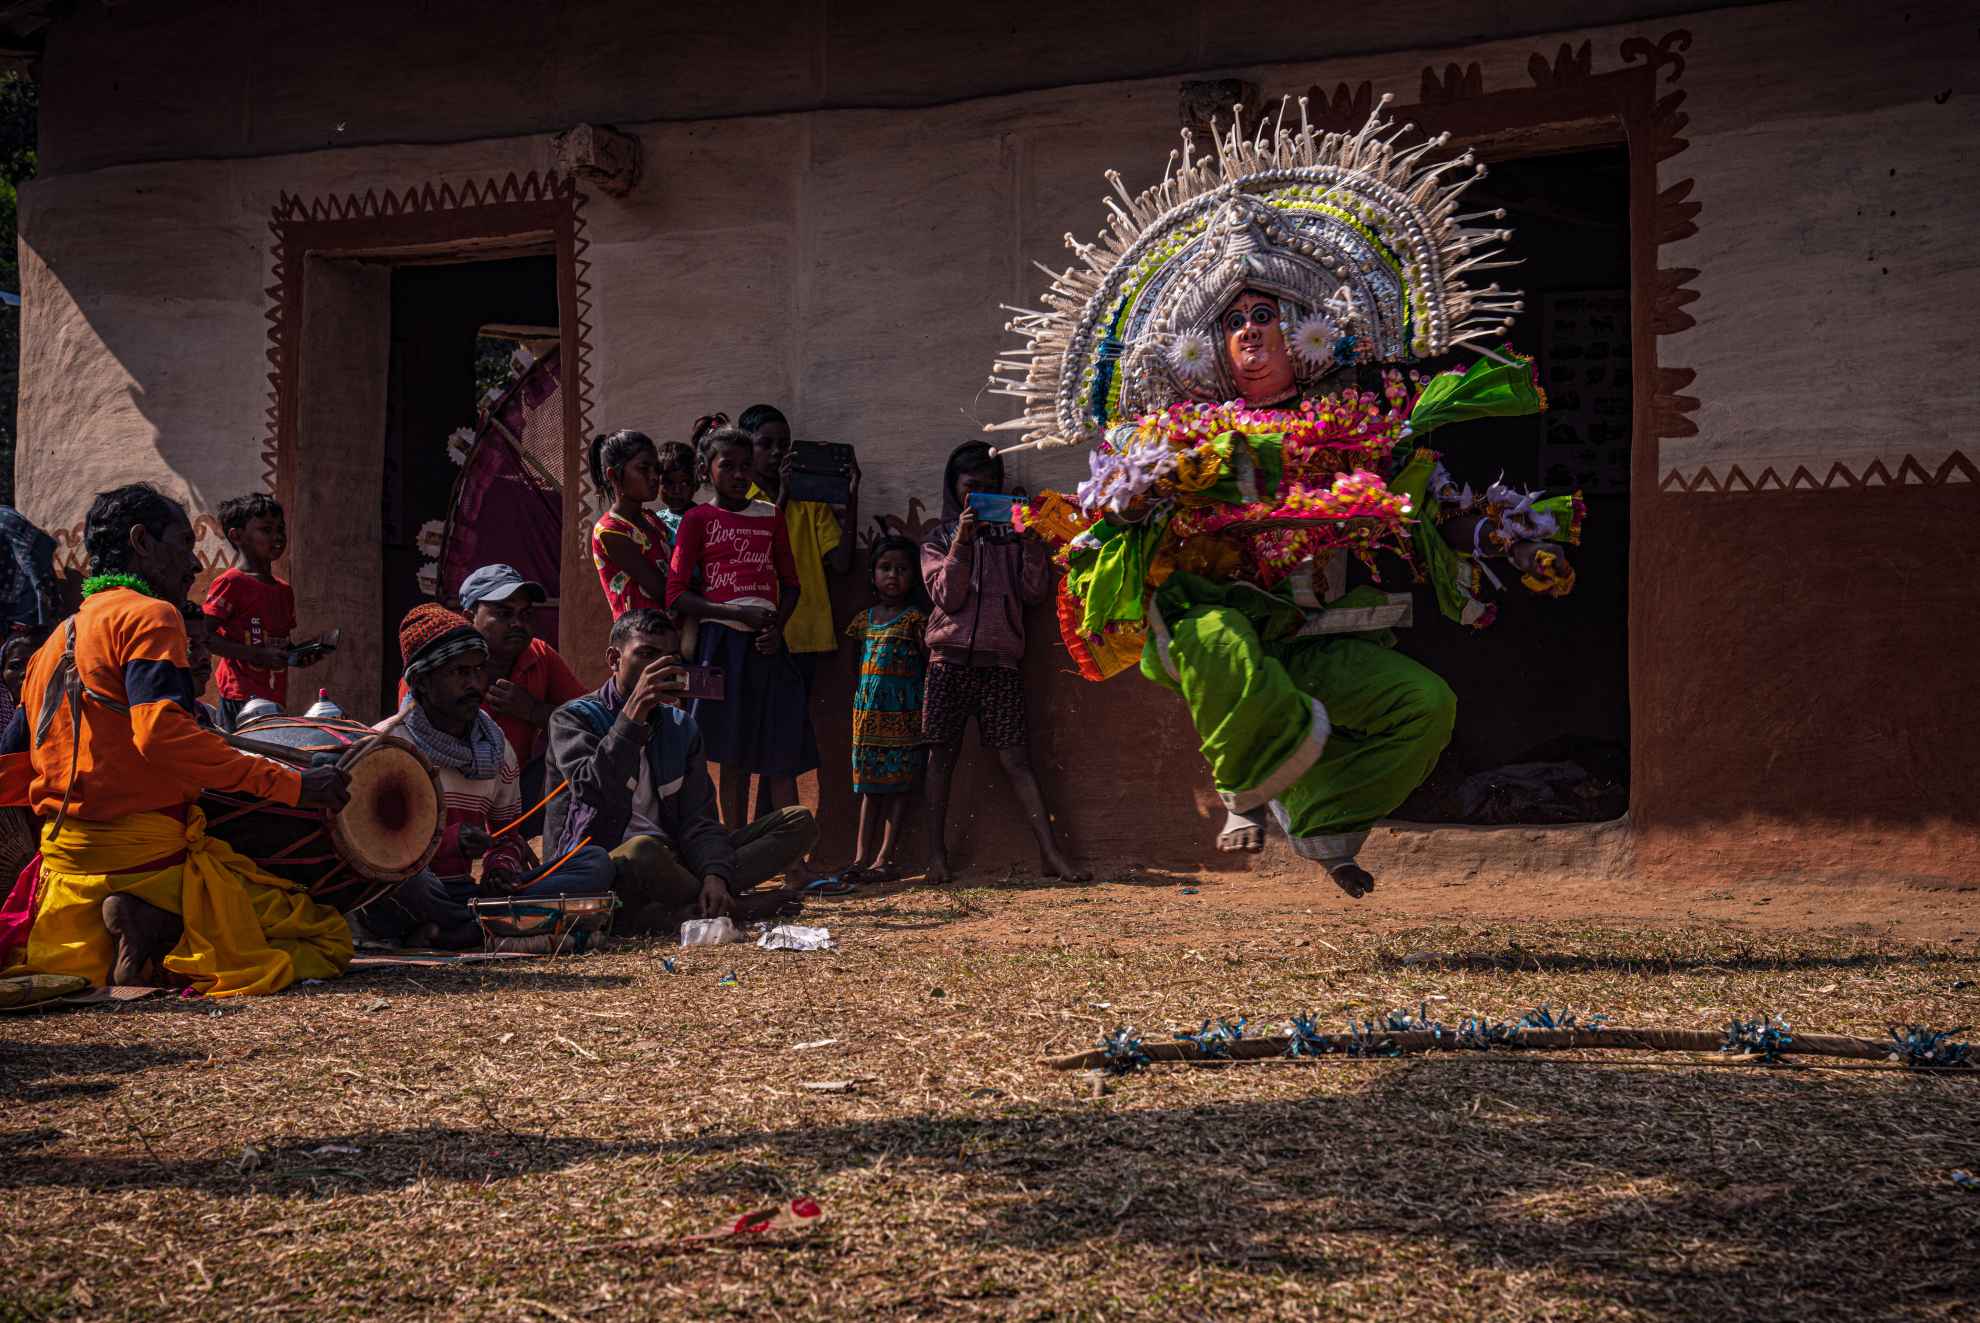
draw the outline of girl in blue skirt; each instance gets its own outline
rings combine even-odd
[[[772,810],[796,805],[798,775],[818,768],[818,757],[804,680],[783,640],[783,628],[799,599],[799,581],[783,519],[771,504],[748,497],[755,454],[750,436],[725,426],[702,441],[706,478],[716,493],[713,503],[691,507],[681,518],[669,572],[668,604],[677,614],[702,621],[696,662],[725,671],[725,698],[696,701],[690,710],[700,729],[707,758],[721,766],[719,800],[723,824],[733,832],[746,826],[751,773],[762,776]]]

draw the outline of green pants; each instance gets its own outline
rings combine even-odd
[[[1332,864],[1353,859],[1372,824],[1399,806],[1433,769],[1454,730],[1455,698],[1447,684],[1422,665],[1366,638],[1337,635],[1264,639],[1260,626],[1284,628],[1283,613],[1274,608],[1242,609],[1233,604],[1190,604],[1166,593],[1159,603],[1177,613],[1156,620],[1144,673],[1184,696],[1221,798],[1232,812],[1254,813],[1268,804],[1300,856]]]
[[[780,874],[808,854],[819,836],[815,816],[806,808],[794,806],[770,812],[729,837],[736,857],[730,890],[738,894]],[[615,889],[631,913],[656,902],[670,907],[692,905],[700,895],[702,880],[683,865],[670,842],[652,835],[630,837],[610,853],[616,865]]]

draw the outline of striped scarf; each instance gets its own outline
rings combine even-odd
[[[505,741],[499,726],[485,710],[478,710],[473,730],[464,741],[432,725],[419,703],[408,699],[397,727],[426,757],[436,764],[459,772],[471,780],[493,779],[500,769]]]

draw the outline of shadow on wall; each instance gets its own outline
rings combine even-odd
[[[1749,496],[1650,496],[1662,517],[1644,521],[1636,564],[1687,566],[1683,576],[1650,573],[1637,587],[1637,618],[1657,621],[1631,648],[1635,757],[1630,798],[1630,831],[1666,837],[1727,875],[1810,868],[1812,856],[1843,851],[1826,863],[1942,879],[1959,843],[1919,829],[1945,825],[1962,841],[1980,826],[1980,800],[1970,795],[1970,742],[1957,737],[1961,685],[1970,685],[1980,548],[1965,532],[1973,499],[1962,487],[1913,487]],[[1025,675],[1037,775],[1072,854],[1106,873],[1140,866],[1244,872],[1250,862],[1216,854],[1212,841],[1222,818],[1182,702],[1131,674],[1093,685],[1072,671],[1049,604],[1030,613]],[[1030,868],[1036,860],[1028,833],[997,767],[968,735],[951,806],[951,850],[965,866]],[[813,711],[821,748],[833,751],[806,799],[822,807],[821,861],[849,859],[856,818],[846,759],[856,652],[848,645],[821,666]],[[842,624],[870,601],[863,559],[834,589],[835,618]],[[1773,569],[1791,546],[1820,547],[1823,573],[1783,581]],[[904,861],[923,859],[922,813],[916,796]],[[1857,735],[1846,748],[1833,740],[1835,712],[1851,711]],[[921,529],[895,516],[889,528],[918,538]]]
[[[1056,830],[1072,856],[1105,874],[1141,866],[1244,872],[1249,862],[1216,853],[1212,843],[1224,818],[1182,701],[1129,674],[1098,685],[1080,678],[1060,641],[1055,609],[1049,601],[1028,612],[1024,675],[1033,763]],[[1036,846],[993,754],[981,748],[974,725],[966,734],[952,789],[948,837],[951,854],[960,868],[1033,870],[1037,863]],[[815,859],[832,865],[851,858],[858,810],[850,788],[851,697],[859,663],[856,643],[842,638],[842,647],[820,664],[811,708],[823,765],[800,789],[820,813],[821,839]],[[833,582],[834,618],[840,629],[872,600],[864,552],[846,576]],[[925,813],[917,786],[901,858],[912,869],[926,860]],[[921,541],[936,521],[914,504],[906,517],[886,516],[887,531]]]

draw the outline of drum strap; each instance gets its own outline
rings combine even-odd
[[[83,682],[75,659],[76,636],[76,617],[72,616],[65,623],[65,644],[63,653],[44,691],[33,734],[33,743],[37,748],[43,742],[58,711],[66,703],[70,713],[71,735],[71,759],[62,803],[54,821],[52,834],[59,836],[72,802],[79,763],[80,743],[83,725],[83,698],[88,698],[114,711],[129,714],[129,705],[91,690]]]

